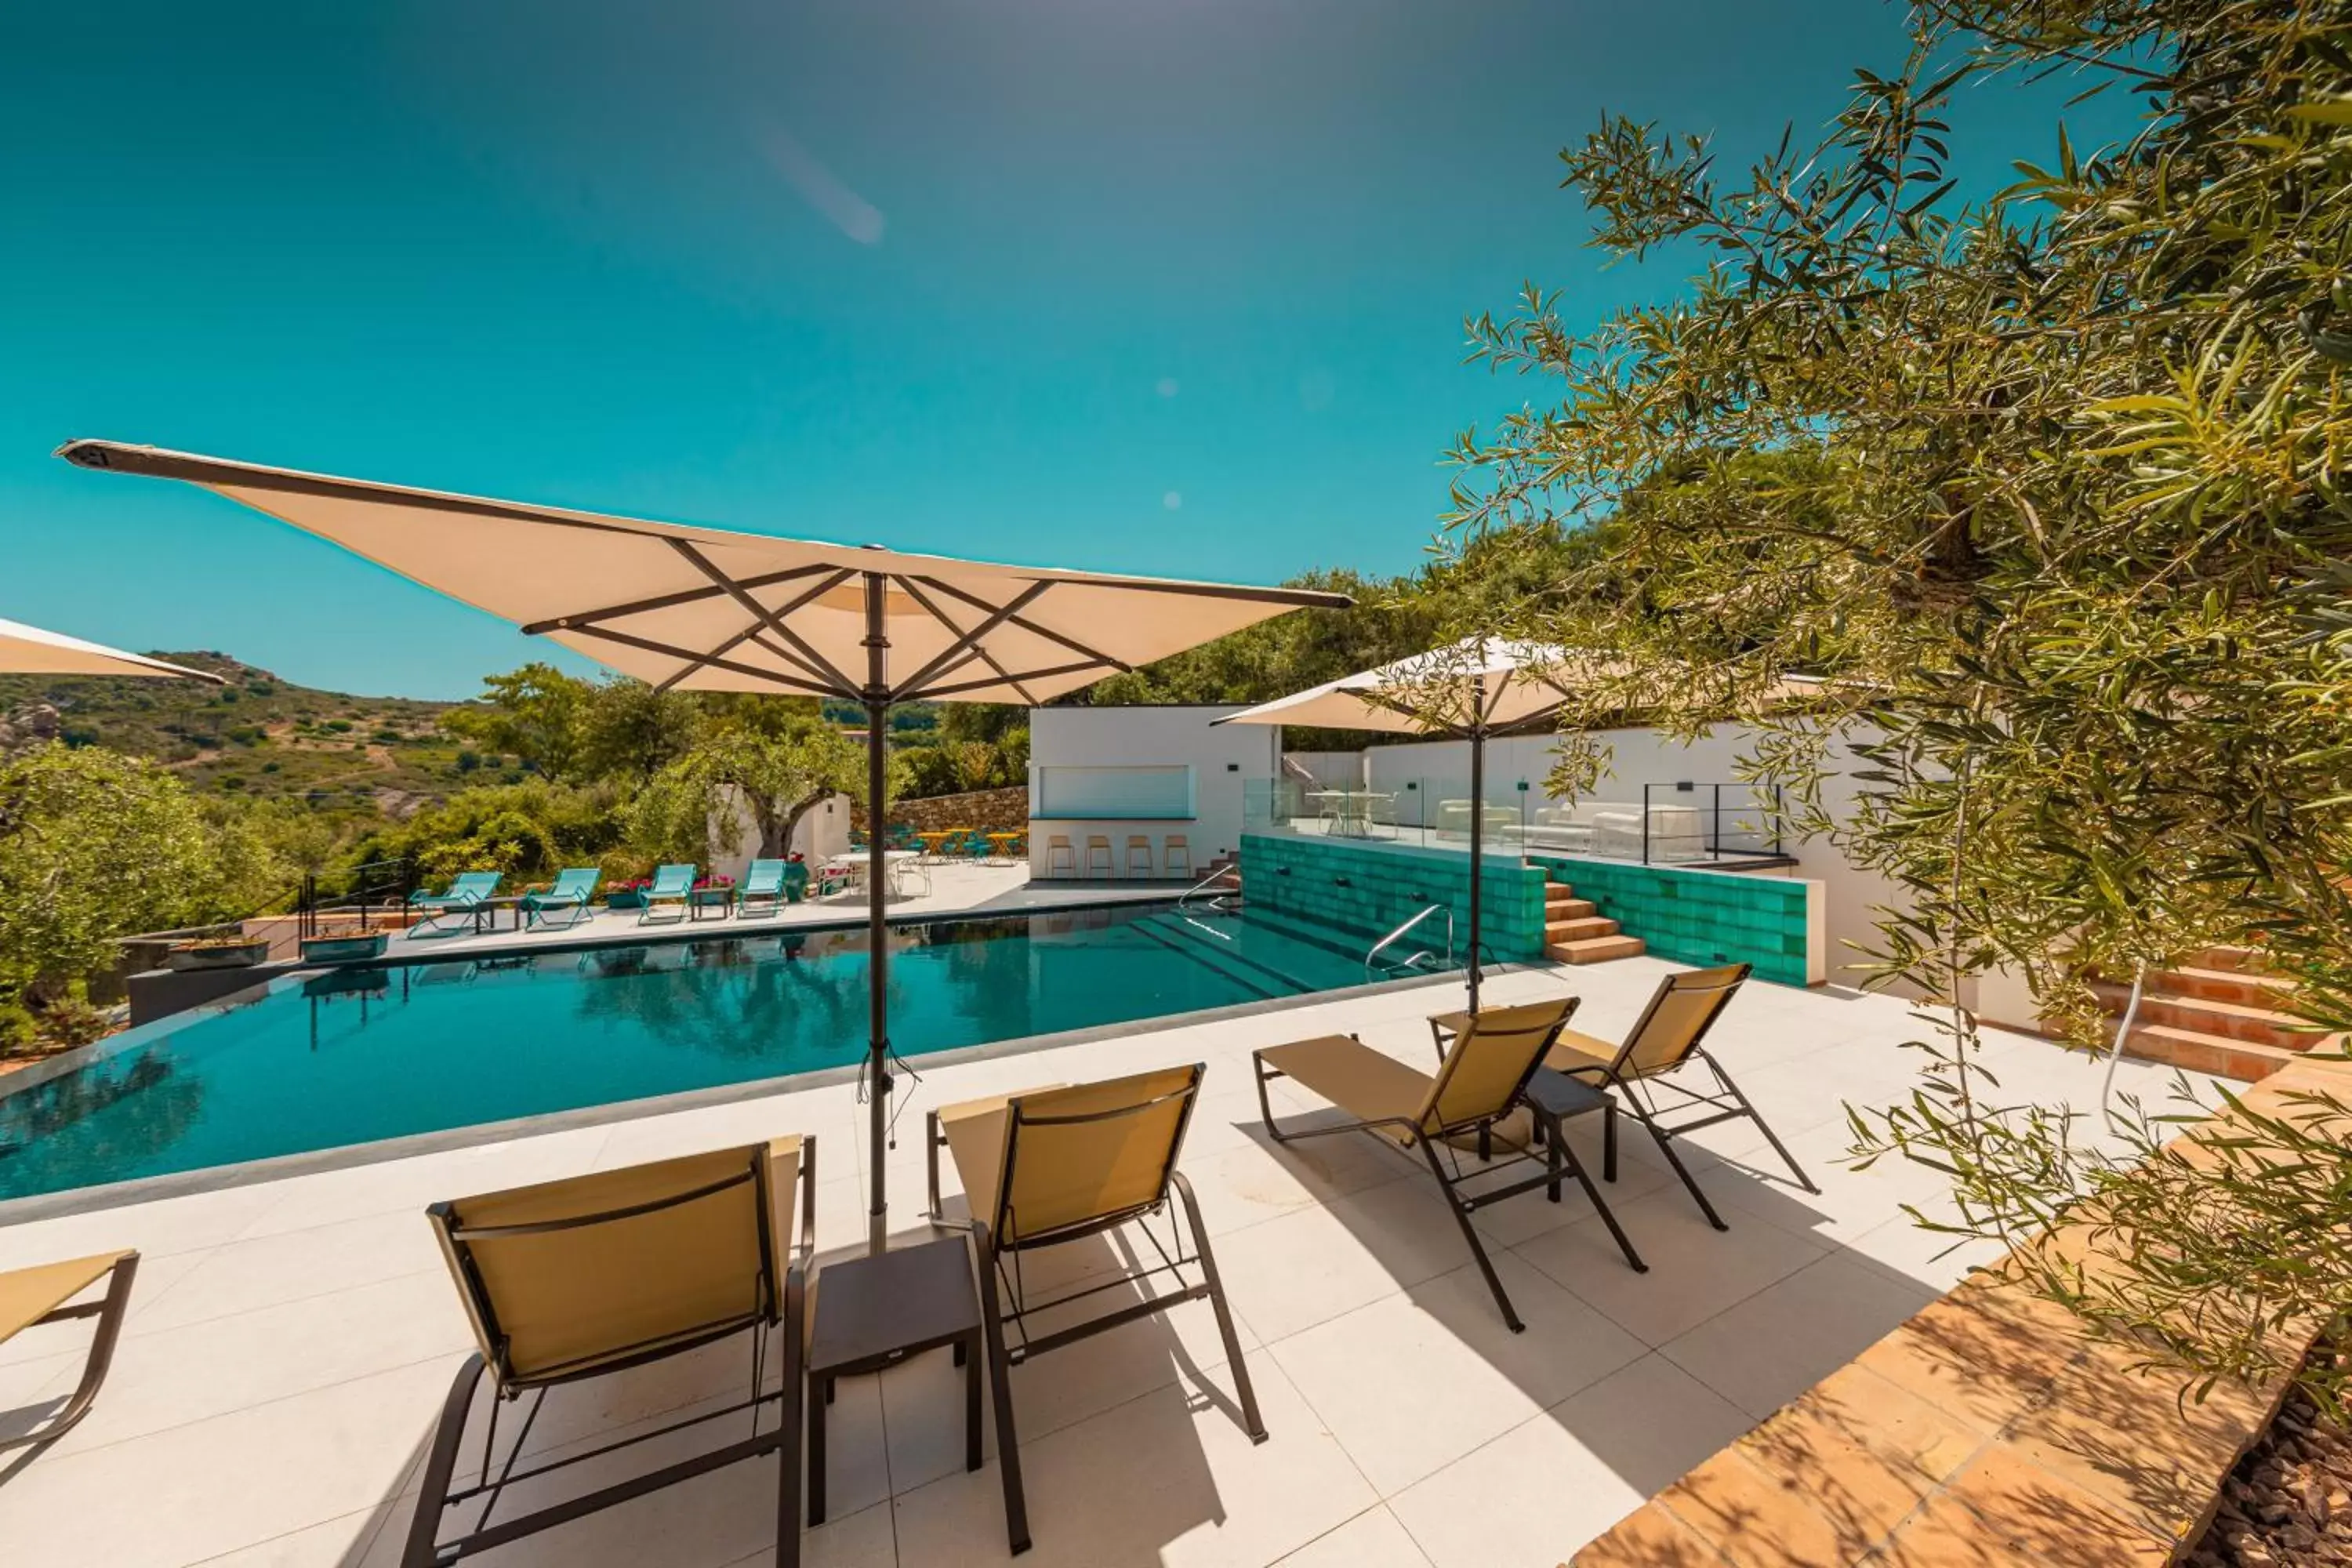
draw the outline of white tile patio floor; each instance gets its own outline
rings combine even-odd
[[[1696,1165],[1732,1228],[1713,1232],[1635,1131],[1611,1200],[1652,1270],[1632,1273],[1572,1185],[1559,1206],[1530,1194],[1481,1216],[1528,1332],[1506,1331],[1426,1174],[1362,1138],[1275,1149],[1262,1135],[1246,1059],[1251,1047],[1342,1028],[1415,1062],[1427,1060],[1426,1013],[1460,1004],[1452,985],[1397,991],[927,1070],[887,1169],[898,1229],[920,1237],[920,1108],[969,1095],[1202,1058],[1210,1073],[1182,1165],[1200,1192],[1271,1439],[1254,1447],[1237,1426],[1223,1348],[1202,1304],[1038,1358],[1013,1373],[1037,1565],[1284,1565],[1287,1568],[1548,1568],[1949,1286],[1972,1261],[1915,1228],[1899,1205],[1937,1201],[1935,1179],[1912,1168],[1843,1169],[1843,1100],[1886,1101],[1902,1090],[1917,1027],[1901,1003],[1757,985],[1741,994],[1715,1037],[1720,1055],[1825,1190],[1791,1187],[1747,1123],[1699,1134]],[[0,1483],[0,1561],[15,1568],[70,1564],[372,1568],[396,1562],[424,1444],[468,1337],[420,1210],[431,1199],[798,1130],[820,1138],[819,1243],[852,1255],[863,1238],[864,1139],[852,1089],[837,1086],[0,1228],[0,1268],[129,1244],[145,1254],[136,1302],[107,1388],[84,1425]],[[831,1521],[805,1537],[805,1561],[824,1568],[1006,1562],[997,1468],[961,1469],[959,1375],[940,1353],[843,1386],[832,1417]],[[742,1464],[480,1558],[486,1564],[751,1566],[772,1561],[773,1469]],[[743,1358],[723,1349],[551,1395],[531,1443],[551,1451],[733,1394]],[[1635,961],[1496,976],[1495,1000],[1581,993],[1580,1027],[1606,1036],[1625,1028],[1667,964]],[[82,1330],[62,1327],[0,1345],[0,1409],[35,1415],[70,1385]],[[2017,1037],[1993,1052],[2010,1094],[2084,1106],[2097,1093],[2098,1064]],[[673,1438],[585,1468],[607,1476],[658,1460]],[[2123,1087],[2160,1099],[2166,1076],[2126,1062]],[[1597,1127],[1578,1130],[1597,1170]]]

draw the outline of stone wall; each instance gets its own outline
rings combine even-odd
[[[953,795],[901,800],[892,806],[888,818],[895,825],[907,825],[918,831],[970,828],[984,831],[1024,831],[1028,825],[1028,790],[1026,784]],[[863,832],[867,818],[862,802],[852,801],[852,826]]]

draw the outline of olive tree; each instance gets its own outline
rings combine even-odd
[[[2352,436],[2352,4],[2328,0],[1914,0],[1911,57],[1891,76],[1864,73],[1826,138],[1730,171],[1706,142],[1612,117],[1562,157],[1606,251],[1636,258],[1665,246],[1708,258],[1686,298],[1579,323],[1533,289],[1516,312],[1470,322],[1472,355],[1546,389],[1524,412],[1459,439],[1452,526],[1468,542],[1533,523],[1607,521],[1612,547],[1486,618],[1511,630],[1633,655],[1622,673],[1591,683],[1562,725],[1636,709],[1683,735],[1733,718],[1759,727],[1755,770],[1786,788],[1790,826],[1828,836],[1901,891],[1878,921],[1874,979],[1925,996],[1924,1078],[1905,1105],[1855,1117],[1862,1158],[1896,1151],[1951,1173],[1959,1232],[2024,1243],[2088,1196],[2126,1240],[2095,1270],[2041,1251],[2039,1283],[2093,1321],[2202,1374],[2259,1371],[2301,1347],[2282,1327],[2326,1320],[2352,1300],[2352,1163],[2323,1102],[2261,1120],[2275,1154],[2235,1159],[2213,1143],[2158,1158],[2168,1109],[2130,1105],[2101,1127],[2006,1098],[1980,1060],[1969,979],[1997,965],[2026,977],[2047,1016],[2086,1046],[2102,1038],[2092,984],[2222,943],[2263,942],[2316,1028],[2352,1023],[2352,510],[2341,485]],[[2086,150],[2058,127],[2000,193],[1969,201],[1952,174],[1952,95],[1987,77],[2055,72],[2145,105],[2129,141]],[[1602,759],[1570,733],[1556,782],[1589,787]],[[1825,810],[1823,784],[1847,769],[1863,790],[1852,813]],[[1789,674],[1826,678],[1811,710],[1778,702]]]

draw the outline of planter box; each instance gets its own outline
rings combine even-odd
[[[645,906],[643,893],[635,890],[617,890],[607,894],[604,900],[607,909],[615,910],[642,910]]]
[[[233,945],[174,949],[165,953],[164,967],[175,971],[189,971],[250,967],[267,961],[269,945],[265,939]]]
[[[371,960],[382,957],[386,949],[388,938],[385,932],[318,938],[300,942],[300,955],[308,963],[337,963]]]

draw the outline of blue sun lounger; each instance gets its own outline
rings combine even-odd
[[[590,906],[602,875],[599,868],[593,867],[563,868],[550,889],[525,895],[520,903],[526,930],[535,923],[551,929],[566,929],[591,920],[593,913]]]
[[[638,923],[664,923],[686,919],[698,869],[696,865],[690,863],[658,865],[652,883],[644,895],[645,906]],[[675,906],[667,916],[659,912],[664,904]]]
[[[736,894],[739,915],[749,915],[755,902],[764,904],[764,912],[772,913],[781,909],[785,899],[787,861],[781,859],[755,859],[750,865]]]
[[[475,910],[495,895],[503,875],[496,870],[463,873],[455,878],[446,891],[436,895],[421,890],[411,893],[406,904],[413,917],[407,934],[415,938],[432,932],[449,934],[459,929],[456,919],[463,915],[470,925]]]

